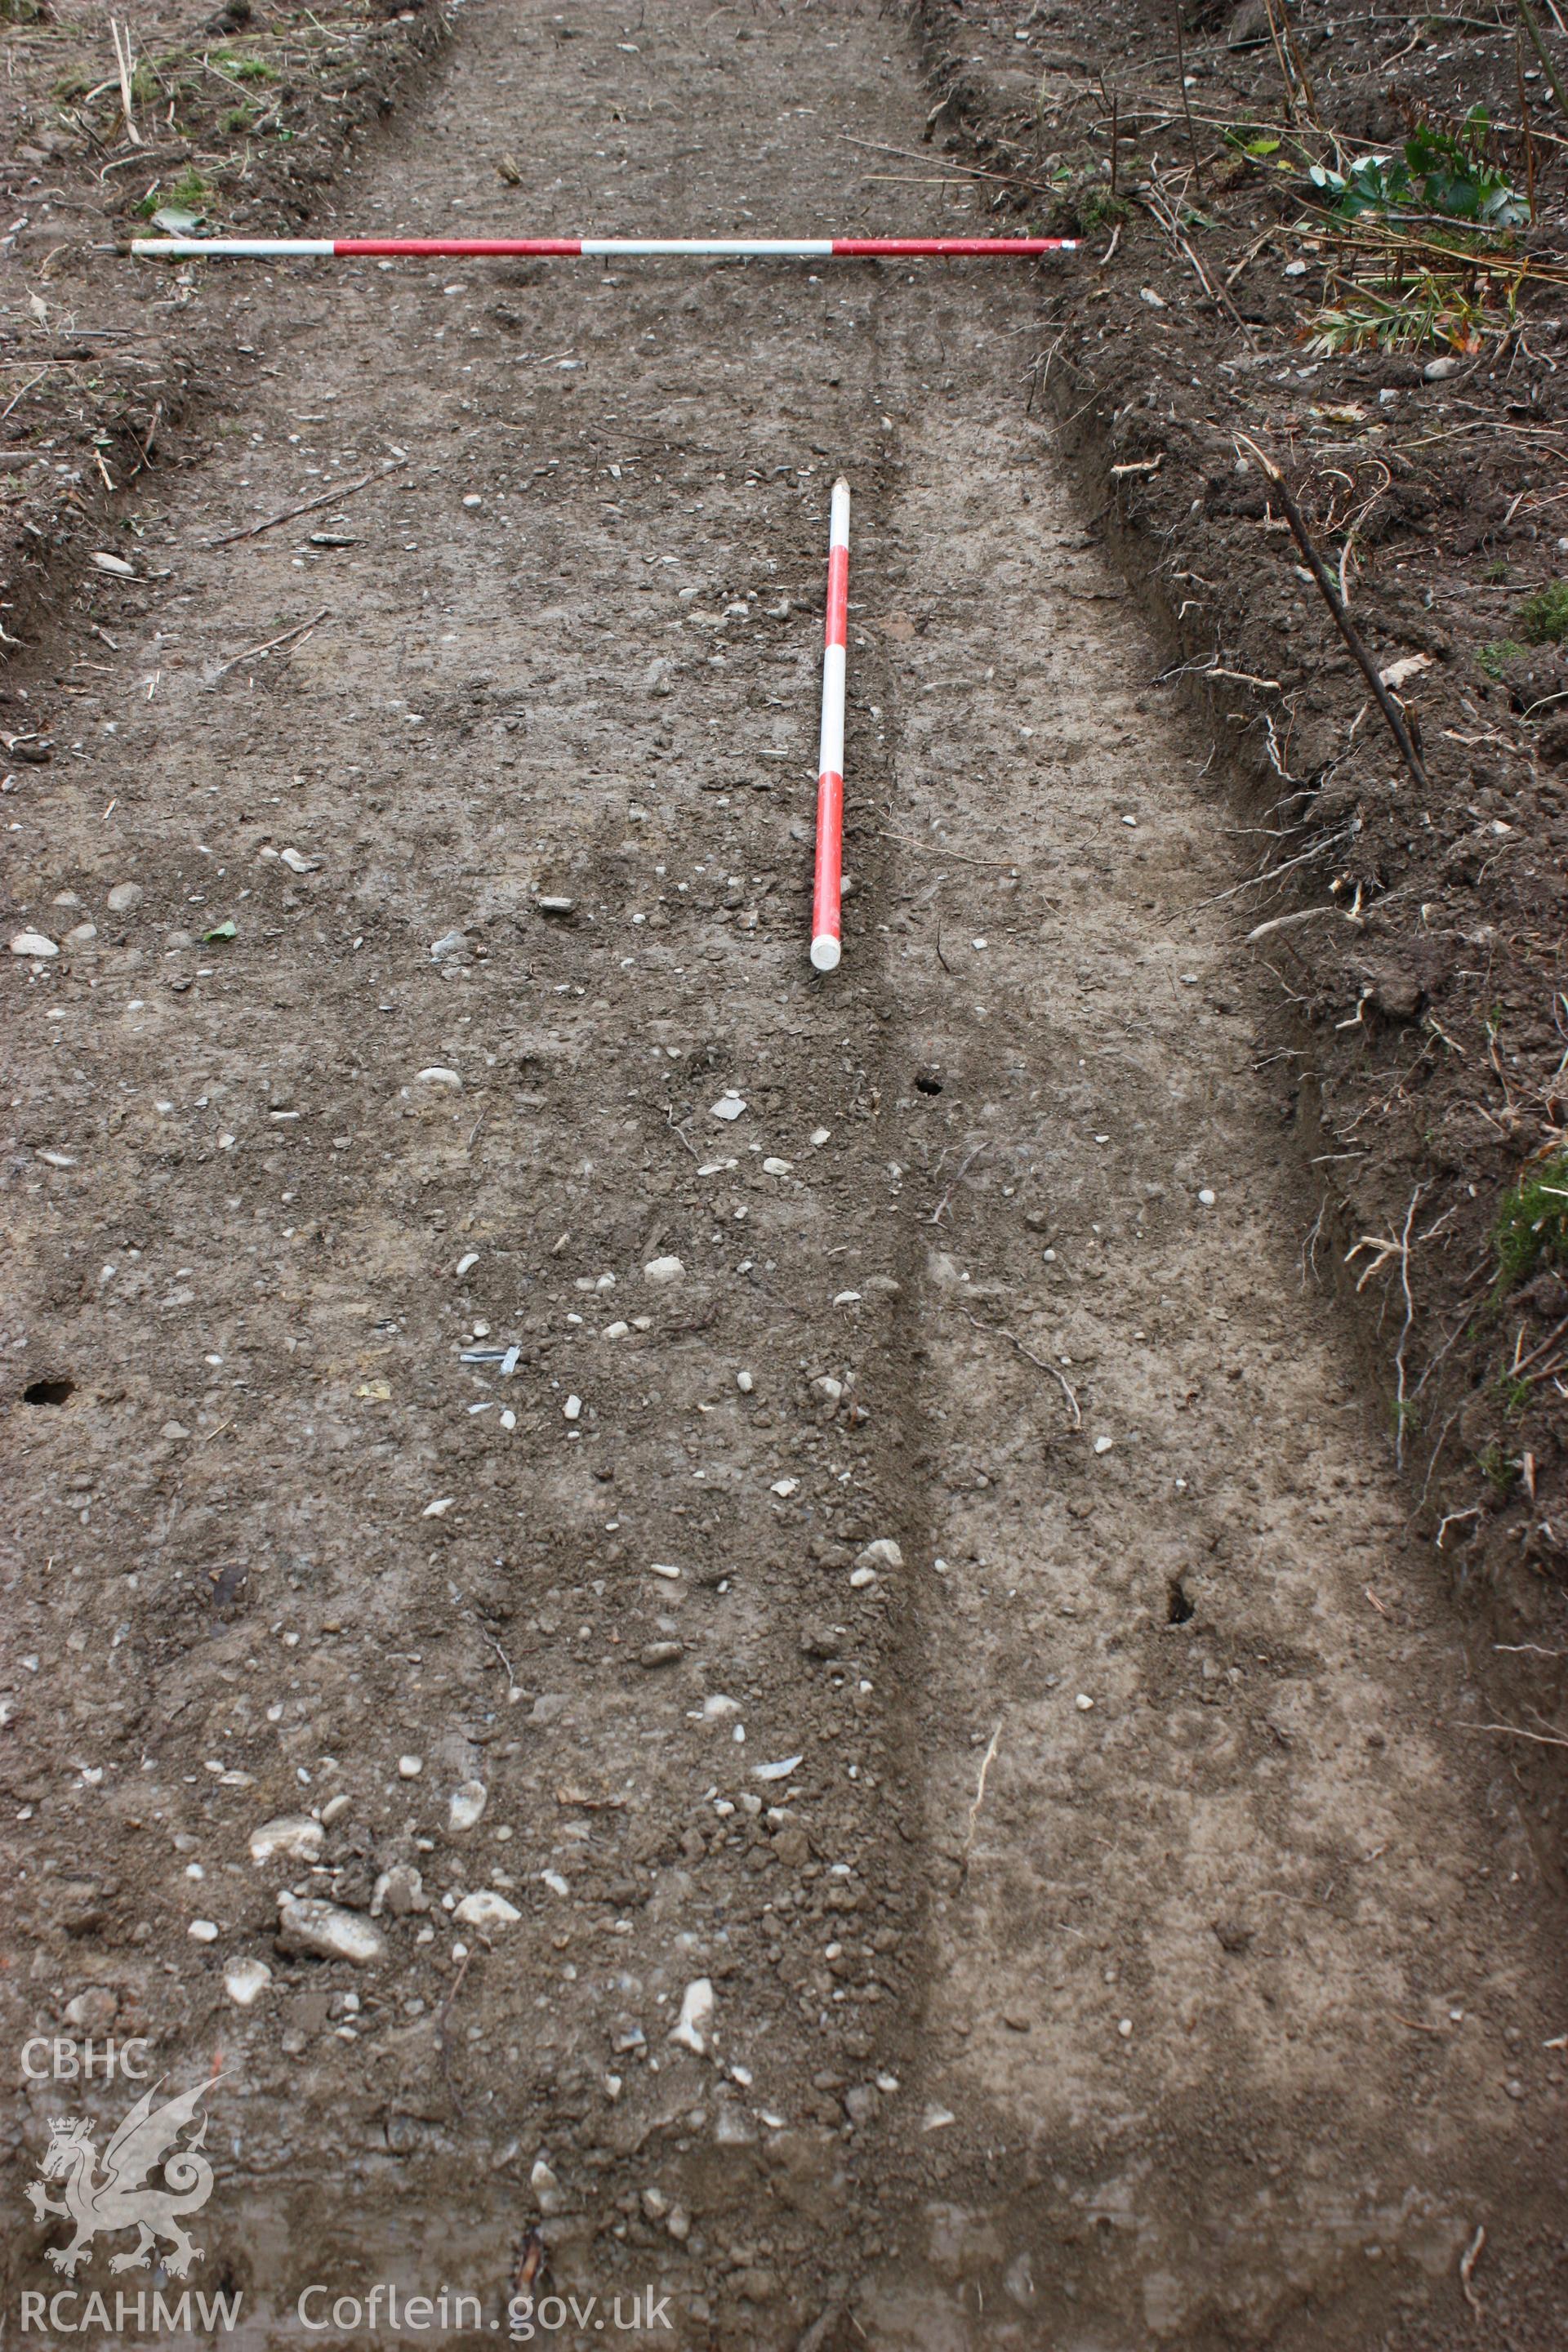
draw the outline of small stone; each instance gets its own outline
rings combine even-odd
[[[464,495],[462,504],[465,509],[473,509],[480,508],[483,503],[482,495],[473,492]]]
[[[252,1864],[263,1864],[280,1859],[310,1865],[319,1860],[324,1835],[321,1822],[307,1815],[274,1817],[259,1824],[250,1832],[248,1843]]]
[[[711,2029],[715,2005],[711,1980],[700,1977],[687,1985],[678,2022],[670,2032],[668,2039],[683,2045],[700,2056],[706,2050],[706,2039]]]
[[[125,881],[111,887],[107,895],[106,905],[110,913],[123,913],[132,911],[143,902],[144,893],[142,887],[132,881]]]
[[[186,1439],[190,1434],[189,1429],[184,1424],[174,1419],[161,1425],[160,1434],[163,1439],[172,1442]]]
[[[936,2102],[931,2102],[925,2107],[922,2116],[922,2130],[929,2132],[950,2126],[957,2120],[952,2112]]]
[[[1133,2024],[1131,2019],[1123,2019],[1119,2022],[1118,2029],[1119,2035],[1124,2039],[1130,2039],[1133,2032]]]
[[[1016,2008],[1011,2008],[1004,2011],[1003,2021],[1008,2030],[1020,2034],[1028,2034],[1032,2030],[1033,2020],[1026,2012]]]
[[[498,1893],[489,1889],[481,1889],[469,1894],[458,1904],[453,1916],[459,1923],[483,1932],[516,1923],[522,1916],[520,1910]]]
[[[1426,382],[1437,382],[1445,380],[1458,373],[1464,363],[1459,357],[1453,355],[1445,355],[1435,359],[1426,364],[1423,370],[1423,376]]]
[[[424,1508],[421,1517],[427,1518],[443,1517],[452,1507],[455,1498],[451,1497],[436,1498]]]
[[[482,1782],[469,1780],[461,1784],[450,1796],[448,1811],[448,1830],[455,1834],[462,1833],[476,1826],[485,1811],[488,1801],[488,1790]]]
[[[653,1562],[649,1564],[650,1572],[665,1580],[673,1581],[680,1580],[681,1570],[678,1565],[667,1563]]]
[[[742,1115],[747,1107],[742,1097],[731,1090],[727,1090],[710,1108],[710,1115],[723,1121],[731,1122]]]
[[[856,1567],[851,1572],[848,1581],[853,1589],[862,1590],[878,1581],[877,1570],[868,1565]]]
[[[10,953],[19,958],[47,959],[58,956],[58,949],[54,940],[37,931],[23,930],[10,940]]]
[[[405,1753],[399,1758],[397,1769],[400,1777],[406,1780],[417,1779],[423,1771],[423,1760],[418,1755]]]
[[[798,1490],[799,1481],[792,1477],[785,1477],[773,1482],[770,1492],[783,1498],[787,1498],[792,1496]]]
[[[217,1939],[220,1930],[215,1923],[203,1919],[197,1919],[189,1923],[186,1935],[192,1939],[203,1943],[213,1943]]]
[[[117,1995],[107,1988],[94,1987],[76,1995],[66,2006],[64,2013],[66,2022],[91,2035],[100,2035],[108,2032],[119,2013],[120,2003]]]
[[[755,1384],[752,1374],[747,1370],[741,1370],[736,1375],[736,1386],[741,1394],[749,1395],[753,1392]]]
[[[230,1961],[226,1969],[224,1979],[226,1993],[237,2006],[247,2009],[253,2005],[272,1979],[272,1971],[265,1961],[255,1958],[240,1958]]]
[[[686,1270],[682,1262],[677,1255],[664,1255],[647,1263],[643,1269],[646,1281],[656,1286],[665,1286],[683,1279]]]
[[[682,2207],[678,2205],[671,2208],[665,2221],[666,2230],[670,2238],[682,2244],[689,2236],[692,2225],[690,2214]]]
[[[1205,1187],[1198,1191],[1197,1199],[1201,1205],[1211,1208],[1216,1204],[1216,1194],[1213,1190]]]
[[[639,1652],[639,1663],[644,1668],[653,1669],[677,1663],[684,1654],[683,1645],[678,1641],[665,1640],[645,1644]]]
[[[399,1919],[412,1913],[425,1913],[430,1908],[430,1901],[423,1887],[422,1874],[410,1864],[399,1863],[381,1874],[375,1883],[370,1909],[372,1917],[379,1917],[385,1910]]]
[[[727,1695],[714,1694],[704,1698],[702,1712],[705,1720],[721,1720],[732,1718],[742,1713],[741,1703]]]
[[[386,1945],[383,1934],[362,1916],[317,1898],[298,1899],[287,1892],[279,1897],[279,1944],[285,1952],[350,1961],[357,1965],[372,1965],[385,1958]]]
[[[459,1073],[437,1065],[420,1069],[416,1075],[417,1082],[431,1087],[458,1091],[462,1089],[463,1082]]]
[[[1094,1440],[1093,1452],[1098,1455],[1102,1455],[1112,1450],[1114,1442],[1109,1435],[1100,1435]]]
[[[132,578],[136,576],[133,565],[125,560],[109,551],[100,551],[91,553],[90,562],[96,569],[115,577]]]
[[[879,1538],[866,1545],[857,1557],[857,1567],[885,1568],[900,1570],[905,1564],[901,1549],[896,1540],[889,1538]]]
[[[291,847],[286,847],[279,854],[279,860],[295,875],[301,876],[319,870],[322,863],[320,858],[309,856]]]
[[[580,1418],[582,1411],[582,1400],[576,1394],[569,1394],[563,1405],[563,1416],[569,1423],[574,1423]]]
[[[537,911],[547,918],[563,919],[570,917],[575,910],[576,901],[568,896],[542,895],[536,898],[534,903]]]
[[[1079,1693],[1075,1699],[1075,1706],[1079,1711],[1086,1713],[1094,1709],[1095,1702],[1091,1696]]]
[[[784,1759],[756,1766],[752,1769],[752,1777],[766,1782],[777,1781],[789,1777],[803,1761],[803,1755],[797,1754]]]
[[[778,1177],[785,1176],[792,1172],[794,1163],[786,1160],[770,1156],[763,1159],[762,1164],[763,1172]]]
[[[437,961],[465,954],[468,945],[466,935],[460,930],[453,930],[442,936],[433,942],[430,951],[431,959]]]
[[[826,1128],[820,1127],[813,1130],[809,1139],[813,1148],[821,1149],[830,1139],[831,1131]]]
[[[530,2173],[530,2186],[542,2213],[550,2216],[558,2211],[562,2201],[558,2177],[545,2159],[542,2157],[535,2159]]]
[[[91,944],[98,937],[97,926],[90,921],[85,921],[66,933],[64,944],[70,947],[82,948]]]

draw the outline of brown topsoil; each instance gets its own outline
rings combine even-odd
[[[81,2179],[127,2111],[128,2085],[22,2070],[24,2049],[135,2036],[173,2095],[205,2086],[212,2187],[185,2284],[244,2296],[237,2348],[499,2340],[521,2293],[673,2299],[674,2326],[567,2324],[536,2340],[743,2352],[1557,2352],[1564,2305],[1561,1948],[1561,649],[1519,618],[1557,573],[1558,244],[1568,130],[1502,35],[1363,17],[1168,16],[805,0],[272,11],[140,16],[130,139],[104,16],[55,9],[14,25],[5,543],[7,1077],[0,1654],[0,2050],[16,2091],[0,2138],[0,2317],[65,2284]],[[1352,299],[1302,170],[1481,100],[1493,157],[1535,191],[1514,320],[1452,288],[1446,343],[1319,360],[1301,340]],[[1079,226],[1079,254],[1033,268],[339,262],[142,272],[112,248],[169,200],[218,225],[730,235]],[[853,482],[844,966],[826,981],[806,963],[826,502],[838,470]],[[1288,488],[1401,708],[1418,783],[1281,521]],[[476,2295],[425,2337],[300,2319],[300,2293]],[[106,2212],[76,2287],[177,2285],[179,2241],[142,2248]]]
[[[1568,1181],[1568,998],[1563,994],[1568,802],[1568,587],[1557,620],[1531,626],[1531,599],[1568,578],[1568,123],[1510,10],[1420,18],[1304,5],[1194,5],[1098,10],[1055,0],[1022,11],[972,0],[922,0],[917,13],[933,100],[925,136],[982,194],[997,227],[1081,233],[1079,261],[1053,277],[1028,400],[1059,418],[1096,529],[1138,586],[1169,650],[1154,684],[1200,713],[1240,791],[1238,827],[1251,880],[1231,901],[1279,996],[1269,1077],[1321,1192],[1303,1270],[1339,1287],[1358,1313],[1419,1528],[1436,1540],[1459,1590],[1484,1596],[1525,1723],[1560,1735],[1568,1544],[1568,1271],[1559,1213]],[[1390,268],[1314,203],[1306,167],[1398,150],[1419,124],[1454,134],[1479,106],[1491,123],[1485,152],[1535,204],[1535,220],[1500,238],[1455,238],[1442,222],[1417,225],[1472,257],[1451,267],[1439,242],[1422,249],[1440,286],[1426,333],[1326,355],[1313,339]],[[1334,579],[1346,546],[1350,619],[1380,672],[1402,664],[1394,689],[1425,781],[1405,761],[1289,530],[1262,460],[1279,467]],[[1543,1860],[1562,1885],[1568,1820],[1550,1751],[1521,1742],[1516,1767],[1536,1795]],[[1548,13],[1544,34],[1560,77],[1568,48]]]

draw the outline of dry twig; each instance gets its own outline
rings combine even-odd
[[[1351,621],[1338,590],[1307,528],[1298,504],[1279,467],[1247,435],[1237,436],[1237,446],[1251,454],[1276,489],[1292,534],[1342,637],[1365,676],[1407,769],[1422,792],[1429,790],[1426,771],[1397,706],[1357,629]]]
[[[257,536],[284,522],[346,499],[375,481],[387,478],[406,461],[397,460],[346,484],[341,485],[321,495],[255,523],[205,542],[206,549],[216,549]]]

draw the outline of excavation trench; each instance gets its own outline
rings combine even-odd
[[[246,2343],[304,2339],[300,2292],[476,2294],[440,2333],[486,2340],[542,2229],[562,2294],[668,2293],[680,2343],[917,2347],[1444,2343],[1470,2325],[1467,2248],[1530,2273],[1560,2084],[1530,1861],[1437,1593],[1302,1253],[1316,1205],[1278,1066],[1259,1072],[1220,774],[1145,682],[1161,667],[1026,411],[1038,283],[1004,268],[326,264],[194,281],[244,345],[206,457],[137,510],[136,579],[95,581],[61,657],[78,749],[17,795],[20,921],[98,931],[9,976],[21,1129],[10,1611],[21,1667],[7,2019],[18,2044],[76,2016],[146,2037],[174,2083],[217,2070],[198,2285],[242,2292]],[[662,9],[637,26],[511,1],[465,15],[441,78],[342,198],[344,231],[961,232],[971,213],[844,141],[917,146],[923,110],[900,25],[871,8]],[[807,971],[812,771],[827,489],[854,483],[845,967],[826,983]],[[300,1951],[309,1900],[375,1931],[370,1966]],[[26,2084],[16,2198],[71,2095]],[[58,2283],[30,2225],[5,2250],[15,2292]],[[387,463],[384,479],[249,539],[232,534]],[[669,2036],[695,1979],[714,1994],[701,2054]],[[259,1824],[315,1812],[325,1823],[251,1859]]]

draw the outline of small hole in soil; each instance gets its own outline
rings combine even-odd
[[[917,1090],[928,1096],[938,1096],[942,1090],[942,1082],[940,1077],[930,1072],[919,1072],[913,1080]]]
[[[68,1378],[42,1378],[27,1385],[23,1391],[22,1402],[35,1406],[62,1406],[74,1392],[75,1383]]]
[[[1194,1616],[1194,1606],[1185,1593],[1181,1578],[1169,1579],[1167,1590],[1168,1605],[1166,1621],[1172,1625],[1184,1624]]]

